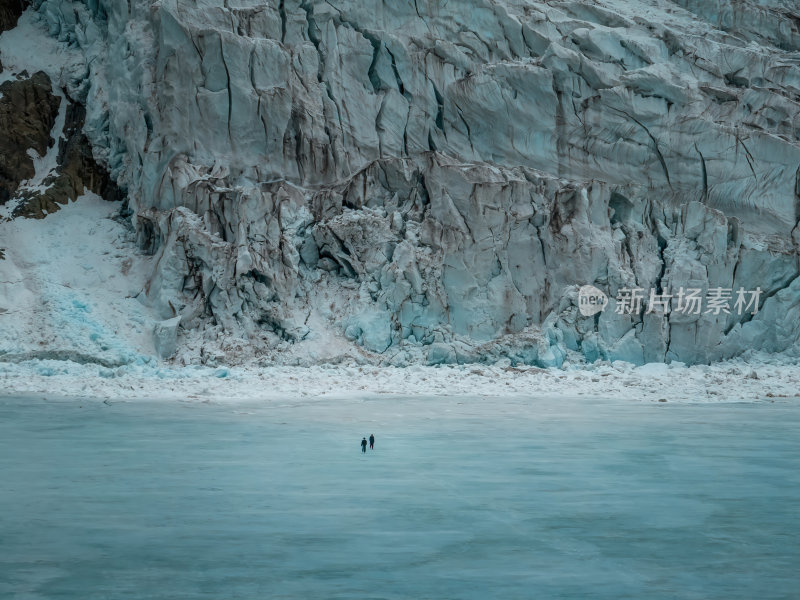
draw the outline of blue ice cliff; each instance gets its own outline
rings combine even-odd
[[[96,157],[124,193],[141,252],[153,255],[153,270],[140,298],[158,315],[155,336],[162,356],[205,357],[207,348],[276,360],[300,347],[308,361],[324,360],[343,347],[362,360],[396,365],[509,359],[513,362],[558,367],[571,352],[592,360],[708,362],[755,350],[797,353],[800,336],[800,9],[794,0],[599,0],[593,1],[429,0],[34,0],[33,8],[51,36],[79,57],[53,84],[86,110],[84,130]],[[586,316],[581,310],[581,286],[592,286],[609,298],[604,310]],[[678,305],[690,289],[704,302],[697,311]],[[623,306],[632,289],[641,295],[640,307]]]

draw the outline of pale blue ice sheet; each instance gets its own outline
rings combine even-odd
[[[14,599],[249,598],[615,598],[795,598],[800,589],[798,503],[800,495],[800,408],[796,404],[674,405],[579,401],[391,399],[268,406],[153,402],[104,404],[97,401],[0,400],[0,597]],[[376,433],[376,451],[361,455],[360,438]]]

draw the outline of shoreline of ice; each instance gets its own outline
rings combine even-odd
[[[650,364],[638,367],[622,362],[583,365],[565,369],[541,369],[535,367],[473,364],[445,366],[378,367],[365,365],[342,365],[243,367],[226,367],[134,365],[113,369],[94,364],[80,364],[68,361],[36,360],[13,363],[0,361],[0,393],[4,396],[35,396],[134,400],[159,398],[167,400],[175,399],[240,401],[317,398],[340,399],[359,397],[498,397],[599,398],[651,402],[749,402],[800,398],[800,367],[788,358],[764,356],[747,361],[739,359],[710,365]]]

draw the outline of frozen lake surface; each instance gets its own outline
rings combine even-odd
[[[110,403],[5,398],[0,403],[0,597],[12,599],[171,599],[454,598],[749,599],[796,598],[799,589],[800,407],[794,402],[684,405],[597,401],[430,398],[235,404],[164,402]],[[374,432],[377,449],[362,456],[359,441]]]

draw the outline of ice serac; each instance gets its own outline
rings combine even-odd
[[[331,358],[343,342],[365,359],[397,364],[424,361],[433,364],[507,358],[514,362],[559,366],[570,353],[613,360],[705,362],[752,350],[797,351],[800,334],[800,266],[800,10],[794,0],[743,1],[643,0],[554,1],[294,0],[92,0],[36,0],[35,7],[54,37],[84,52],[86,70],[73,72],[67,91],[86,105],[85,133],[116,181],[126,190],[142,249],[158,258],[145,296],[165,322],[180,317],[180,327],[168,335],[166,353],[189,359],[214,355]],[[762,290],[758,311],[688,314],[650,309],[648,293],[675,294],[682,288]],[[585,318],[578,310],[578,288],[592,284],[612,298],[605,312]],[[642,312],[620,315],[616,298],[632,287],[645,290]]]

